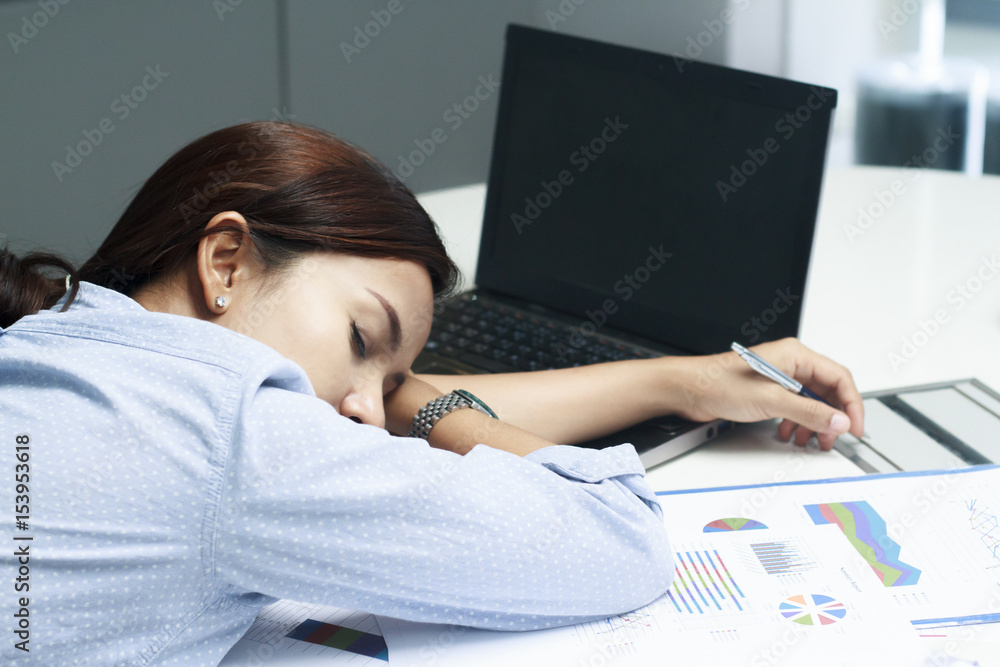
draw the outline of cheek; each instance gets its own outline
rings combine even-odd
[[[287,316],[281,324],[282,353],[300,365],[306,372],[318,396],[336,407],[347,393],[347,387],[354,360],[354,354],[348,338],[348,324],[333,321],[316,313],[297,313]]]

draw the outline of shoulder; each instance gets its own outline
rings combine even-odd
[[[148,311],[128,296],[88,282],[81,282],[77,298],[64,313],[60,310],[65,301],[65,296],[51,308],[21,319],[11,327],[0,331],[5,337],[60,337],[67,344],[57,346],[39,341],[38,347],[71,349],[78,355],[113,358],[120,364],[125,358],[142,356],[142,363],[170,369],[202,367],[217,376],[221,374],[251,390],[264,384],[314,396],[314,391],[303,368],[256,339],[214,323],[180,315]]]

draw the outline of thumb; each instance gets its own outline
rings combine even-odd
[[[785,392],[785,399],[779,407],[781,412],[779,416],[792,421],[807,429],[818,433],[838,436],[848,431],[852,422],[845,413],[817,400]]]

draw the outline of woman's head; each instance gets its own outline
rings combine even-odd
[[[381,393],[392,389],[426,340],[434,297],[447,295],[457,282],[457,269],[447,255],[432,221],[406,186],[368,154],[321,130],[279,122],[254,122],[223,129],[196,140],[176,153],[148,179],[98,250],[79,270],[79,279],[123,292],[148,308],[208,319],[267,343],[305,368],[319,395],[352,418],[381,424]],[[16,317],[53,304],[63,290],[53,289],[33,311],[29,305]],[[392,311],[400,324],[399,345],[393,345]],[[3,289],[0,310],[17,299]],[[365,348],[366,360],[358,354],[359,339]]]
[[[434,224],[409,189],[373,157],[325,131],[283,122],[251,122],[216,131],[192,142],[172,156],[145,183],[95,254],[80,268],[80,278],[130,295],[137,289],[171,275],[194,261],[194,251],[202,237],[228,229],[241,235],[270,275],[276,277],[305,252],[326,251],[365,257],[409,259],[426,267],[437,296],[443,295],[453,289],[458,273],[445,251]],[[220,211],[238,211],[247,221],[244,229],[231,225],[210,230],[206,226]]]

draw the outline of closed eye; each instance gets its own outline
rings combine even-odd
[[[353,343],[356,351],[362,359],[366,359],[366,346],[359,329],[353,321],[351,324]]]

